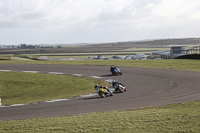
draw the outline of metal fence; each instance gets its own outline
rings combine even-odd
[[[200,54],[200,46],[197,46],[193,47],[189,50],[189,54]]]

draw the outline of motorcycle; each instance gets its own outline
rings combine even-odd
[[[104,98],[108,96],[113,96],[114,95],[112,91],[111,91],[106,87],[101,87],[100,85],[100,87],[96,85],[95,84],[95,89],[96,89],[98,94],[99,94],[100,97]]]
[[[113,81],[112,86],[113,84],[113,89],[114,87],[116,93],[118,91],[122,93],[128,90],[126,88],[123,84]]]
[[[115,67],[112,67],[111,65],[110,71],[112,74],[113,75],[122,75],[122,73],[119,68]]]

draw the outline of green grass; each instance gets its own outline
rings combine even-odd
[[[87,114],[71,116],[61,117],[46,118],[34,119],[22,120],[4,121],[0,122],[0,133],[25,132],[33,133],[36,132],[40,133],[47,132],[45,133],[56,132],[108,132],[119,133],[124,132],[122,133],[145,132],[154,132],[158,133],[163,132],[182,132],[182,133],[186,132],[199,133],[200,131],[200,101],[196,101],[194,102],[184,103],[171,105],[146,108],[122,111],[114,111],[108,112]]]
[[[92,60],[93,56],[48,56],[49,61],[51,59],[70,59],[71,58],[75,59],[86,58],[90,57]]]
[[[81,77],[65,75],[44,74],[38,73],[32,73],[12,72],[0,72],[0,97],[2,101],[2,105],[20,104],[25,103],[33,103],[43,101],[56,99],[63,98],[67,98],[93,93],[95,92],[94,87],[95,84],[106,85],[104,86],[109,85],[108,83],[98,79],[96,79],[85,77]]]
[[[11,60],[18,60],[16,61],[22,60],[23,61],[30,60],[32,59],[18,57],[13,56],[12,58],[11,56]]]
[[[168,60],[82,60],[64,61],[36,61],[32,60],[24,61],[23,60],[17,61],[11,60],[5,61],[7,60],[2,60],[1,59],[0,64],[58,64],[75,65],[92,65],[113,66],[111,65],[119,66],[138,67],[145,67],[156,68],[175,69],[193,71],[200,71],[200,61],[198,60],[188,60],[182,59],[174,60],[176,59],[172,59]]]
[[[0,55],[0,60],[10,60],[11,58],[11,56],[7,55]]]

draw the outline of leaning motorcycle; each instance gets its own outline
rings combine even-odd
[[[108,96],[113,96],[114,95],[113,92],[108,89],[107,89],[104,87],[95,87],[96,90],[97,88],[97,93],[98,93],[100,97],[104,98]]]
[[[115,67],[112,67],[111,65],[110,71],[112,74],[113,75],[122,75],[122,73],[119,68]]]
[[[115,88],[116,93],[118,91],[122,93],[126,91],[127,91],[126,87],[123,85],[119,83],[118,84]]]

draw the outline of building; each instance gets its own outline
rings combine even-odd
[[[170,51],[168,50],[164,50],[160,51],[156,51],[152,52],[152,55],[153,57],[158,56],[163,59],[170,59],[171,58],[170,55]]]
[[[23,49],[34,49],[39,47],[37,46],[30,45],[24,44],[20,44],[20,46],[18,46],[18,48]]]
[[[179,45],[177,46],[172,46],[170,52],[170,57],[173,59],[179,56],[186,55],[187,55],[189,51],[187,47],[185,46]]]

